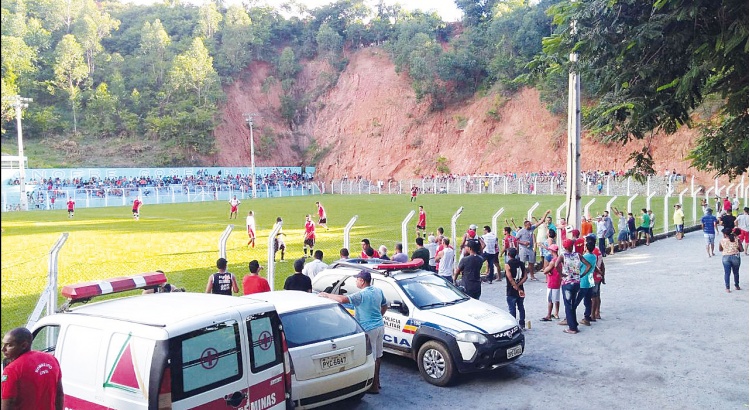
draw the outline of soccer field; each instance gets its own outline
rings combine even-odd
[[[293,273],[292,261],[304,255],[302,246],[305,215],[310,213],[317,222],[315,201],[321,201],[327,211],[329,231],[316,226],[316,249],[323,250],[325,263],[335,260],[343,243],[343,229],[354,215],[359,215],[351,234],[350,250],[353,256],[359,255],[361,238],[369,238],[374,248],[384,243],[392,255],[395,242],[401,241],[401,223],[408,213],[423,204],[427,215],[427,232],[433,232],[441,225],[450,238],[450,218],[461,205],[464,210],[457,223],[457,237],[461,237],[469,224],[490,225],[493,214],[502,207],[506,210],[497,222],[501,232],[505,218],[513,217],[519,225],[533,203],[540,202],[533,216],[541,217],[546,209],[551,209],[553,218],[557,209],[564,201],[564,196],[476,195],[420,195],[417,202],[409,202],[409,195],[330,195],[246,200],[240,205],[238,219],[229,220],[229,204],[223,201],[143,206],[139,222],[134,220],[129,206],[119,207],[77,209],[73,219],[69,219],[66,210],[4,213],[2,219],[2,283],[2,331],[25,324],[47,282],[49,251],[64,231],[70,234],[59,255],[58,286],[163,269],[171,283],[193,292],[203,292],[209,275],[215,271],[220,236],[229,223],[235,225],[227,243],[228,269],[240,279],[248,272],[247,263],[254,258],[267,265],[268,236],[277,216],[283,217],[288,262],[276,264],[275,289],[281,289],[287,276]],[[250,209],[255,212],[258,231],[255,248],[248,248],[244,217]],[[414,248],[416,218],[416,214],[408,224],[409,254]],[[591,208],[591,214],[601,213],[610,197],[599,196]],[[652,207],[661,219],[663,211],[663,198],[652,199]],[[613,205],[623,210],[627,208],[627,197],[619,197]],[[645,198],[638,197],[633,204],[634,213],[645,205]],[[686,203],[686,218],[690,219],[691,203]],[[663,222],[660,218],[656,231],[662,231]],[[674,196],[669,203],[676,203]]]

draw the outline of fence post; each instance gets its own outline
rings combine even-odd
[[[267,262],[268,268],[267,273],[269,285],[271,290],[273,291],[275,287],[274,283],[275,283],[274,277],[275,275],[275,262],[274,241],[278,234],[281,230],[283,224],[283,220],[275,223],[273,228],[268,238],[267,255]]]
[[[669,198],[673,192],[673,189],[669,189],[666,193],[664,197],[664,220],[663,224],[664,228],[664,232],[667,233],[669,229],[669,214],[668,216],[669,208]]]
[[[454,254],[454,262],[457,261],[459,256],[461,252],[459,248],[460,245],[456,243],[456,225],[457,221],[463,210],[462,205],[454,214],[451,219],[451,241],[453,244],[456,251]]]
[[[628,199],[627,206],[627,212],[630,213],[632,212],[632,203],[634,200],[638,195],[639,194],[634,194]]]
[[[415,212],[414,210],[411,210],[402,222],[401,227],[402,240],[403,248],[403,253],[408,254],[408,240],[407,225],[411,218],[414,216]]]
[[[560,220],[562,211],[567,205],[567,201],[566,201],[559,206],[556,211],[556,216],[555,223]],[[566,219],[567,221],[567,218]]]
[[[41,316],[43,310],[46,304],[47,316],[55,313],[57,306],[57,290],[58,268],[58,258],[60,250],[68,238],[69,234],[65,231],[52,247],[49,252],[48,271],[48,283],[40,296],[34,309],[28,319],[25,327],[31,329]]]
[[[531,221],[533,211],[540,205],[539,202],[535,202],[529,209],[527,212],[527,220]]]
[[[222,258],[226,258],[226,242],[234,227],[234,225],[233,224],[229,224],[220,236],[219,243],[219,257]]]
[[[344,235],[343,233],[344,238],[343,247],[347,249],[349,249],[350,245],[350,233],[352,228],[354,224],[358,218],[358,215],[354,215],[347,224],[344,229]]]
[[[606,207],[607,212],[611,214],[611,206],[614,201],[618,198],[618,196],[614,196],[607,202]]]
[[[655,192],[648,195],[646,201],[646,206],[647,210],[650,209],[651,209],[651,198],[656,194]]]
[[[493,233],[494,231],[497,236],[498,231],[497,228],[497,220],[504,211],[504,207],[502,207],[493,215],[492,220],[492,225]]]
[[[629,197],[631,195],[630,188],[631,178],[629,175],[627,179],[627,184],[626,195]]]
[[[590,215],[589,209],[594,202],[595,202],[596,198],[592,198],[592,199],[588,201],[584,207],[583,215],[587,217],[587,218],[591,216]]]
[[[538,180],[537,176],[534,176],[532,179],[533,188],[532,193],[533,195],[537,195],[537,184]]]
[[[607,177],[606,194],[607,196],[611,195],[610,192],[610,188],[611,174],[608,174]]]

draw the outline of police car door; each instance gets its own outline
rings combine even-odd
[[[386,281],[375,279],[372,285],[382,290],[389,307],[384,316],[384,348],[392,353],[407,356],[411,354],[412,339],[418,328],[412,324],[410,317],[412,309],[407,301],[403,298],[394,285]]]

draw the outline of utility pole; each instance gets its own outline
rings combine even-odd
[[[17,126],[18,147],[19,167],[20,197],[20,206],[21,210],[26,211],[28,210],[28,201],[26,193],[25,170],[25,164],[23,148],[22,125],[22,110],[28,107],[28,103],[33,101],[33,99],[20,97],[18,94],[14,96],[4,98],[5,101],[9,101],[11,105],[15,109]]]
[[[254,113],[245,113],[244,116],[249,126],[250,130],[250,150],[251,164],[252,186],[252,197],[255,198],[257,193],[256,188],[256,183],[255,162],[254,147],[253,124],[253,117],[259,117],[259,115]]]
[[[580,86],[580,78],[574,68],[570,69],[569,76],[568,128],[567,170],[566,199],[568,211],[567,220],[568,224],[580,229],[581,218],[580,193],[580,145],[581,123]],[[578,55],[572,52],[569,56],[569,61],[574,65],[578,60]],[[574,21],[571,28],[572,35],[576,35],[576,22]]]

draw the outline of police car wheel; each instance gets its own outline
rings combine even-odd
[[[453,380],[455,374],[455,370],[452,358],[447,348],[441,343],[433,340],[427,342],[420,347],[417,360],[418,366],[423,378],[428,382],[437,386],[448,386]]]

